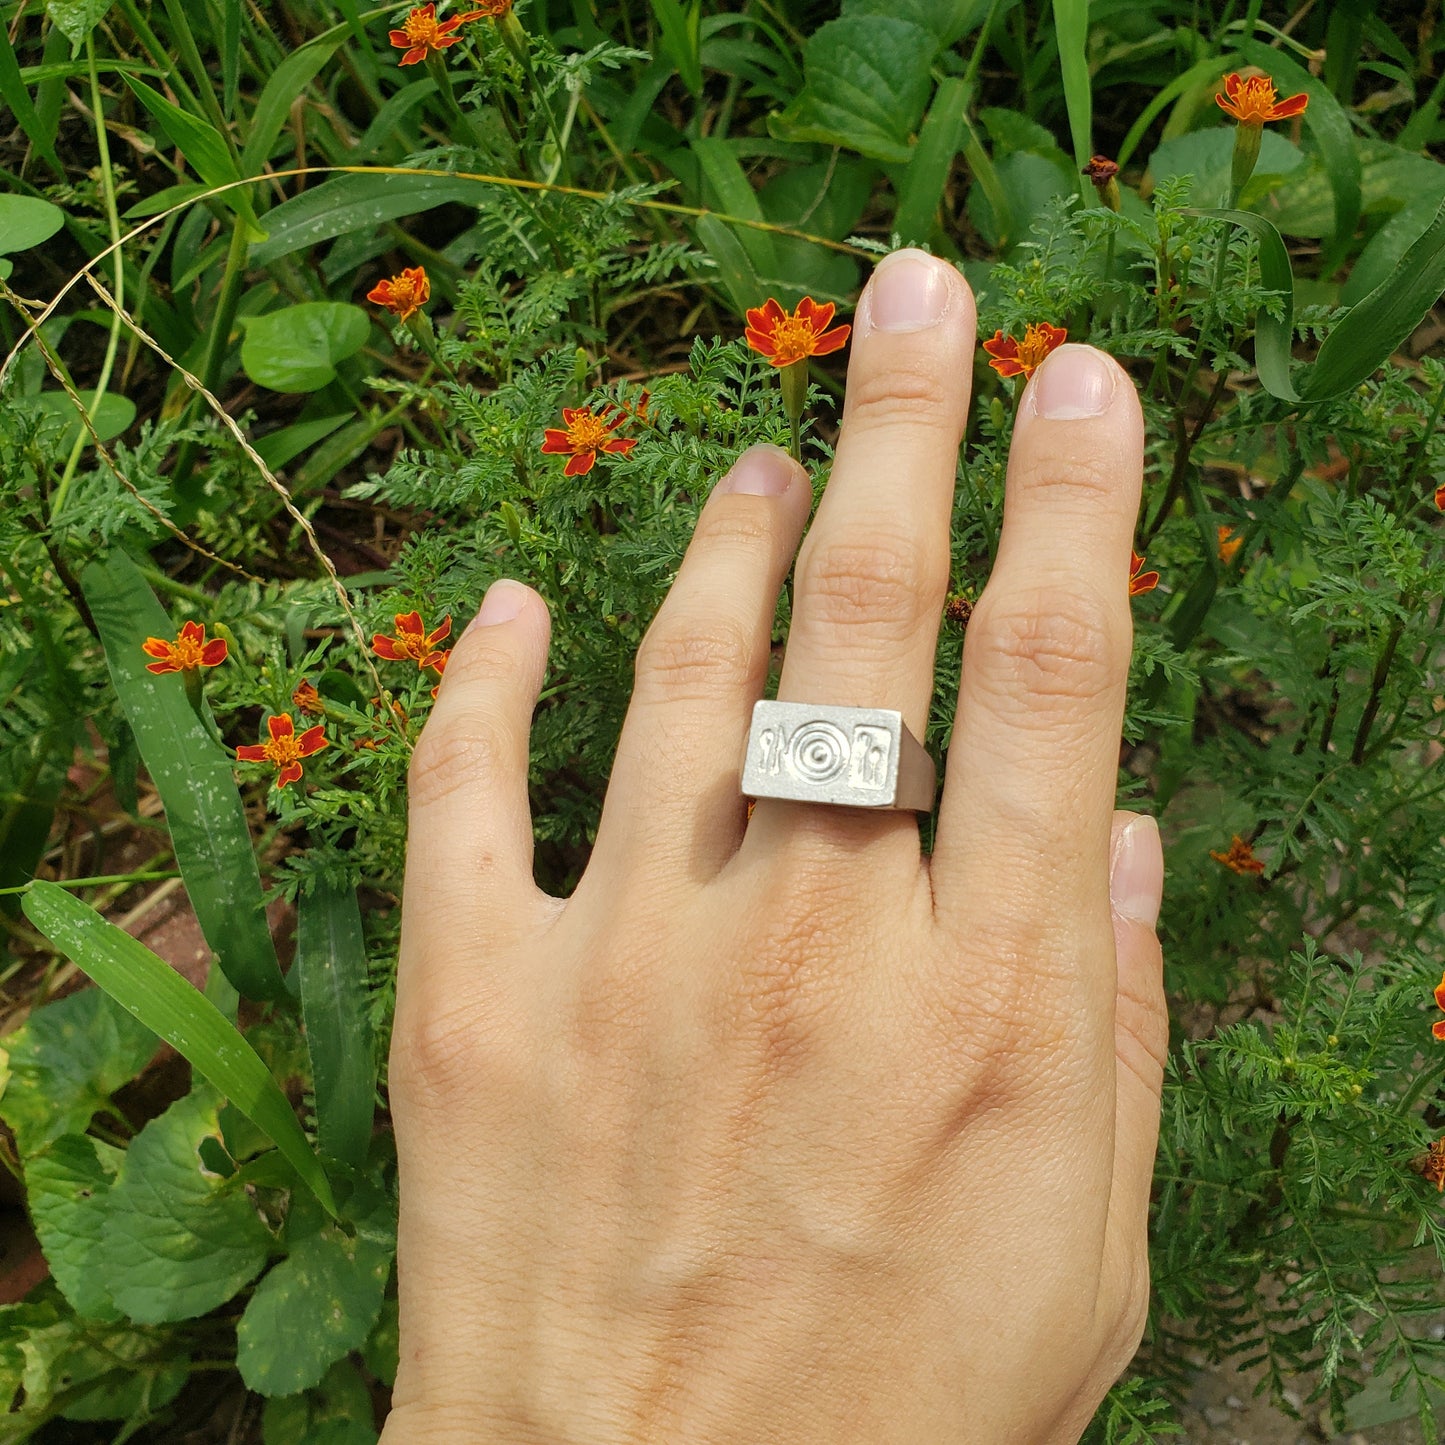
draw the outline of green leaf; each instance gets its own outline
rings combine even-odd
[[[240,166],[245,175],[257,174],[268,160],[272,146],[289,117],[292,105],[348,36],[345,24],[332,28],[292,51],[272,72],[257,102],[250,121],[246,143],[241,155]]]
[[[31,143],[58,174],[62,168],[54,150],[55,127],[43,124],[32,102],[22,74],[6,27],[0,27],[0,98],[8,107]]]
[[[264,1396],[288,1396],[319,1384],[334,1363],[366,1341],[377,1318],[390,1273],[395,1247],[395,1219],[389,1199],[379,1189],[368,1213],[359,1221],[352,1237],[332,1222],[292,1240],[288,1219],[289,1253],[260,1282],[237,1326],[237,1366],[247,1387]]]
[[[0,195],[0,253],[12,253],[25,251],[39,245],[62,228],[66,215],[59,207],[39,198],[14,195]]]
[[[662,31],[662,47],[677,69],[680,77],[691,94],[701,97],[703,80],[700,56],[700,6],[697,0],[691,0],[686,9],[676,0],[651,0],[652,9]]]
[[[130,1145],[108,1199],[105,1250],[101,1258],[102,1282],[119,1308],[136,1323],[153,1324],[199,1317],[230,1299],[266,1265],[272,1237],[243,1188],[205,1172],[197,1149],[203,1137],[218,1136],[219,1095],[203,1087],[178,1101],[143,1128]]]
[[[438,173],[433,175],[342,175],[308,190],[267,212],[268,238],[250,251],[252,266],[264,266],[281,257],[344,234],[369,228],[448,203],[479,205],[493,188],[490,184]]]
[[[945,186],[955,158],[968,139],[967,112],[973,89],[962,79],[950,77],[940,81],[909,163],[898,186],[898,205],[893,227],[905,244],[925,243],[932,234]]]
[[[181,109],[142,81],[122,71],[122,78],[201,179],[210,187],[221,187],[242,178],[224,138],[211,124]],[[267,233],[260,227],[248,196],[248,188],[239,187],[224,193],[217,198],[241,217],[251,230],[250,240],[263,241]]]
[[[122,552],[116,551],[85,569],[80,582],[101,637],[111,678],[144,760],[164,804],[176,857],[200,926],[228,978],[246,998],[286,1001],[291,997],[280,970],[265,913],[260,880],[245,813],[234,781],[233,762],[216,744],[186,698],[184,684],[178,676],[149,674],[142,648],[146,636],[173,637],[178,633],[133,562]]]
[[[1192,198],[1201,204],[1228,197],[1235,133],[1234,126],[1214,126],[1161,142],[1149,159],[1148,168],[1155,187],[1175,177],[1188,175],[1193,177]],[[1304,163],[1303,153],[1284,137],[1271,130],[1265,130],[1261,137],[1261,148],[1249,190],[1253,191],[1262,177],[1282,175],[1297,171]]]
[[[302,1007],[316,1103],[318,1146],[322,1156],[356,1168],[366,1160],[375,1113],[376,1063],[367,1006],[367,962],[360,910],[354,888],[333,889],[322,884],[298,901],[297,968],[300,974]]]
[[[729,145],[718,139],[699,137],[692,141],[691,148],[699,163],[705,181],[703,204],[739,219],[762,221],[766,219],[758,196]],[[766,232],[741,226],[734,233],[738,242],[747,254],[754,272],[759,277],[775,277],[778,273],[778,262],[774,237]]]
[[[738,315],[743,316],[747,310],[760,304],[764,288],[746,252],[729,226],[711,216],[699,218],[696,225],[699,240],[716,265],[719,280],[730,298]]]
[[[399,1362],[399,1319],[398,1300],[394,1297],[383,1301],[375,1326],[362,1350],[362,1356],[369,1371],[390,1388],[394,1388]]]
[[[269,1136],[329,1213],[336,1214],[330,1185],[287,1100],[269,1069],[249,1043],[209,1000],[135,938],[103,920],[94,910],[53,883],[36,881],[24,896],[23,909],[33,924],[127,1010],[177,1050],[239,1110]],[[55,1133],[78,1131],[69,1127]]]
[[[371,1424],[372,1404],[369,1386],[350,1360],[339,1360],[317,1388],[295,1396],[270,1398],[266,1402],[262,1418],[263,1445],[376,1445],[377,1433]]]
[[[52,416],[66,424],[56,440],[48,444],[61,454],[67,453],[84,430],[87,446],[93,444],[89,431],[84,429],[73,402],[63,390],[43,392],[25,403],[43,414]],[[102,395],[97,406],[89,406],[92,393],[82,392],[82,399],[86,401],[92,424],[101,441],[106,442],[126,431],[135,420],[136,406],[129,398],[109,393]]]
[[[1055,30],[1065,97],[1074,152],[1074,166],[1077,171],[1088,164],[1092,151],[1092,86],[1087,53],[1089,26],[1089,0],[1052,0]],[[1088,184],[1080,174],[1073,178],[1079,191]]]
[[[153,1057],[159,1044],[155,1034],[101,990],[88,988],[33,1011],[22,1028],[5,1038],[0,1049],[0,1114],[14,1132],[22,1159],[38,1151],[64,1135],[85,1133],[95,1112],[107,1106],[113,1093],[137,1075]]]
[[[804,56],[806,85],[795,101],[781,115],[769,117],[769,129],[777,138],[842,146],[884,162],[905,162],[911,157],[911,136],[919,122],[932,89],[931,67],[938,48],[934,36],[920,25],[888,15],[846,16],[823,25],[807,43]]]
[[[286,393],[314,392],[329,384],[336,376],[336,364],[359,351],[365,345],[371,326],[369,315],[356,305],[334,302],[303,302],[267,314],[243,318],[244,336],[241,349],[242,367],[251,380],[274,391]]]
[[[105,16],[111,8],[112,0],[49,0],[46,11],[59,29],[72,44],[72,53],[77,53],[90,32]]]
[[[125,1153],[83,1134],[65,1134],[28,1159],[25,1168],[26,1200],[37,1235],[55,1282],[78,1315],[111,1322],[121,1317],[100,1279],[101,1258],[106,1249],[106,1214],[110,1187]]]

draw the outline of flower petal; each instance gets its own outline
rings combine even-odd
[[[608,453],[628,454],[637,444],[637,438],[613,438],[604,443],[601,450]]]
[[[449,615],[438,626],[435,630],[426,636],[425,641],[426,648],[431,648],[435,643],[445,639],[452,633],[452,620]]]
[[[381,634],[377,634],[373,636],[372,645],[374,653],[386,660],[400,661],[405,659],[407,655],[398,650],[395,639]]]
[[[166,674],[182,670],[173,662],[167,660],[146,664],[146,671],[156,674]]]
[[[405,66],[415,64],[425,59],[428,47],[424,44],[417,44],[398,60],[398,65]]]
[[[541,447],[541,452],[549,454],[569,453],[575,450],[566,432],[558,429],[546,429],[544,442]]]
[[[299,736],[296,741],[297,750],[302,757],[310,756],[329,745],[329,740],[324,737],[324,725],[318,724],[309,728]]]
[[[839,350],[846,344],[851,332],[851,325],[844,325],[817,337],[813,349],[813,355],[818,356],[830,354]]]
[[[236,748],[235,752],[238,759],[250,762],[262,762],[267,761],[267,753],[264,745],[257,744],[253,745],[243,745]]]
[[[280,787],[285,787],[291,783],[300,780],[303,775],[303,770],[301,764],[293,761],[287,764],[279,770],[275,783]]]
[[[400,48],[406,48],[410,46],[411,42],[410,37],[405,30],[394,29],[389,32],[389,40],[391,45]]]
[[[1434,997],[1437,1004],[1442,1010],[1445,1010],[1445,979],[1442,979],[1441,984],[1437,985],[1434,991]]]
[[[180,639],[200,644],[204,637],[204,628],[195,621],[188,621],[180,628]]]
[[[1280,101],[1271,107],[1268,116],[1271,121],[1291,118],[1304,112],[1307,107],[1309,98],[1307,93],[1301,93]]]
[[[766,357],[770,359],[777,354],[777,347],[771,334],[760,330],[755,327],[749,327],[746,332],[746,340],[751,347]]]
[[[207,667],[216,666],[225,661],[228,655],[228,645],[225,639],[215,638],[205,644],[201,652],[201,665]]]
[[[424,625],[420,613],[415,610],[405,614],[395,614],[394,619],[397,632],[399,636],[409,633],[420,635],[424,633]]]
[[[590,472],[596,459],[596,452],[590,449],[583,451],[577,451],[568,461],[564,469],[564,476],[579,476]]]
[[[154,658],[169,659],[174,649],[174,644],[161,638],[149,637],[142,644],[142,649],[145,654]]]
[[[1441,1040],[1445,1040],[1445,1020],[1441,1020],[1435,1022],[1432,1026],[1432,1033],[1435,1038]]]
[[[289,712],[277,715],[273,715],[267,719],[267,726],[271,739],[278,742],[284,739],[290,739],[294,734],[294,724]]]

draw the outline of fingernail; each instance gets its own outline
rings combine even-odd
[[[530,590],[522,584],[506,579],[502,579],[493,583],[486,593],[482,605],[469,626],[476,627],[495,625],[512,620],[518,615],[526,603]]]
[[[1113,907],[1120,915],[1153,927],[1157,922],[1161,907],[1164,872],[1162,849],[1157,823],[1152,816],[1139,815],[1125,828],[1116,844],[1111,864],[1110,893]]]
[[[1070,420],[1098,416],[1108,409],[1116,383],[1116,368],[1102,353],[1084,345],[1064,344],[1047,357],[1034,377],[1030,389],[1035,414],[1049,420]]]
[[[890,332],[912,332],[935,325],[946,312],[952,293],[944,263],[918,249],[908,248],[891,254],[878,264],[867,290],[868,320],[872,329]]]
[[[760,495],[780,495],[787,491],[799,469],[787,452],[770,444],[760,444],[744,452],[729,471],[716,485],[715,492]]]

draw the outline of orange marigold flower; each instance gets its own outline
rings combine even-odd
[[[1427,1152],[1411,1160],[1410,1167],[1423,1176],[1427,1181],[1436,1185],[1438,1192],[1445,1192],[1445,1135],[1429,1144]]]
[[[303,679],[293,692],[292,701],[299,711],[308,716],[324,716],[324,706],[318,690],[308,679]]]
[[[218,638],[206,641],[204,625],[189,620],[183,625],[177,638],[173,641],[148,636],[143,645],[144,654],[160,660],[147,664],[146,670],[155,674],[185,672],[217,666],[228,657],[228,644],[224,639]]]
[[[1236,535],[1233,528],[1228,524],[1221,524],[1217,530],[1218,555],[1221,562],[1226,565],[1230,564],[1243,544],[1243,537]]]
[[[432,654],[424,663],[424,667],[428,666],[435,670],[439,679],[438,685],[431,690],[433,700],[437,699],[440,689],[440,679],[444,676],[451,654],[451,649],[446,649]]]
[[[1260,75],[1244,78],[1231,72],[1224,80],[1224,92],[1215,94],[1215,100],[1224,111],[1242,124],[1255,126],[1296,116],[1304,112],[1308,103],[1308,94],[1301,93],[1283,100],[1276,100],[1276,88],[1268,76]]]
[[[982,343],[983,349],[992,358],[989,364],[1004,378],[1022,374],[1027,380],[1048,354],[1067,339],[1067,329],[1054,327],[1047,323],[1037,323],[1028,325],[1022,343],[998,330],[993,337]]]
[[[1445,976],[1442,976],[1442,982],[1434,989],[1434,998],[1440,1010],[1445,1011]],[[1432,1032],[1435,1038],[1445,1042],[1445,1019],[1435,1021],[1432,1027]]]
[[[302,778],[301,759],[312,755],[329,745],[321,725],[316,725],[296,736],[292,716],[287,712],[267,718],[268,740],[262,744],[241,746],[236,749],[238,759],[250,762],[270,762],[278,769],[276,782],[279,787],[284,787]]]
[[[403,66],[420,62],[431,52],[440,52],[459,41],[461,37],[454,33],[459,27],[476,19],[505,12],[496,10],[495,2],[484,8],[437,21],[435,2],[411,10],[402,28],[389,31],[389,39],[392,46],[405,50],[398,63]]]
[[[763,307],[746,311],[746,338],[751,347],[763,355],[776,367],[782,368],[815,356],[827,355],[840,349],[845,345],[851,332],[851,325],[840,325],[831,331],[827,329],[835,314],[836,306],[832,303],[818,304],[805,295],[794,312],[786,311],[776,299],[769,298]]]
[[[430,283],[425,269],[419,266],[414,268],[404,268],[399,275],[379,281],[367,295],[367,299],[394,312],[400,321],[405,321],[430,299]]]
[[[1146,558],[1131,550],[1131,572],[1129,593],[1130,597],[1136,596],[1154,590],[1160,581],[1160,575],[1158,570],[1140,574]]]
[[[541,449],[544,454],[571,454],[563,472],[567,477],[588,474],[601,452],[627,454],[637,444],[636,439],[611,437],[610,433],[623,423],[627,414],[619,409],[614,416],[610,407],[595,415],[590,408],[564,408],[562,413],[565,429],[547,428]]]
[[[448,616],[431,632],[427,632],[419,611],[394,615],[396,636],[374,634],[372,644],[374,653],[389,661],[416,661],[419,670],[433,664],[434,657],[439,655],[436,645],[450,635],[452,620]]]
[[[1251,844],[1238,835],[1234,835],[1229,850],[1225,853],[1210,851],[1210,856],[1237,874],[1263,874],[1266,866],[1264,862],[1255,858]]]
[[[466,20],[483,17],[498,19],[505,17],[512,9],[514,0],[480,0],[479,7],[462,19]]]
[[[1434,501],[1438,510],[1445,512],[1445,483],[1435,489]]]

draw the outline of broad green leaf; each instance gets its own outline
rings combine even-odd
[[[1388,145],[1363,139],[1357,145],[1361,163],[1362,210],[1367,214],[1389,213],[1431,196],[1438,200],[1445,196],[1445,167],[1435,160]],[[1295,236],[1324,237],[1332,233],[1335,213],[1333,188],[1321,160],[1295,173],[1273,193],[1261,209],[1282,233]]]
[[[336,1362],[319,1386],[298,1395],[267,1399],[262,1417],[263,1445],[376,1445],[377,1432],[371,1424],[372,1406],[369,1386],[349,1359]]]
[[[113,1321],[121,1317],[101,1283],[100,1260],[104,1251],[108,1190],[124,1156],[122,1151],[83,1134],[65,1134],[25,1161],[26,1202],[52,1276],[78,1316]]]
[[[211,124],[181,109],[138,78],[123,72],[121,77],[168,137],[180,150],[194,171],[209,187],[221,187],[242,178],[223,137]],[[249,227],[251,240],[261,241],[267,233],[260,227],[248,196],[248,187],[238,187],[220,194],[218,199],[238,214]]]
[[[105,16],[111,8],[112,0],[50,0],[45,9],[60,31],[70,40],[74,54],[83,44],[88,34]]]
[[[1310,99],[1303,117],[1319,148],[1334,197],[1334,236],[1321,265],[1321,274],[1330,274],[1345,257],[1361,212],[1361,165],[1350,120],[1329,87],[1309,73],[1283,50],[1271,48],[1251,37],[1240,42],[1240,48],[1246,59],[1270,75],[1280,94],[1307,93]]]
[[[898,185],[898,204],[893,227],[905,244],[927,242],[932,235],[944,190],[955,158],[967,141],[967,111],[972,95],[971,87],[962,79],[949,77],[940,82],[909,163]]]
[[[325,1223],[293,1240],[288,1220],[288,1256],[273,1267],[257,1287],[237,1327],[237,1366],[248,1388],[264,1396],[288,1396],[319,1384],[336,1361],[365,1342],[378,1316],[395,1252],[395,1219],[389,1198],[377,1190],[374,1204],[350,1237],[336,1223]]]
[[[334,302],[304,302],[258,316],[243,318],[244,336],[241,349],[242,367],[251,380],[276,392],[301,393],[320,390],[336,377],[336,365],[364,347],[372,325],[368,314],[354,304]]]
[[[354,888],[334,889],[321,884],[298,901],[297,968],[300,974],[302,1007],[316,1103],[318,1146],[321,1155],[357,1168],[365,1161],[371,1138],[375,1109],[376,1065],[367,1005],[367,961],[361,916]]]
[[[101,1257],[101,1279],[117,1306],[136,1323],[153,1324],[195,1318],[228,1301],[264,1268],[272,1238],[243,1187],[205,1172],[197,1149],[203,1137],[218,1135],[219,1095],[202,1087],[176,1102],[145,1126],[130,1145],[108,1199],[105,1250]]]
[[[1073,178],[1067,165],[1030,152],[1014,152],[1000,158],[996,167],[997,180],[1009,200],[1012,229],[1005,234],[981,182],[970,189],[968,200],[968,215],[991,246],[1013,245],[1028,238],[1031,225],[1057,197],[1073,195]]]
[[[253,266],[265,266],[277,259],[335,237],[449,203],[478,204],[494,189],[490,184],[439,173],[435,175],[341,175],[308,190],[267,212],[268,239],[252,248],[249,260]]]
[[[1440,194],[1430,194],[1394,213],[1377,230],[1355,260],[1340,293],[1340,304],[1352,305],[1361,300],[1386,279],[1432,218],[1442,198]]]
[[[68,452],[83,431],[88,446],[93,444],[89,431],[84,429],[73,402],[63,390],[45,391],[25,403],[42,413],[57,418],[64,426],[57,439],[49,443],[61,456]],[[90,407],[93,393],[81,392],[82,398],[87,404],[93,426],[103,444],[126,431],[135,420],[137,407],[129,398],[110,393],[101,396],[98,405]]]
[[[24,894],[24,909],[31,922],[122,1006],[172,1046],[273,1141],[330,1214],[336,1211],[329,1183],[286,1098],[264,1061],[214,1004],[142,944],[110,923],[57,885],[38,881]],[[77,1132],[71,1127],[56,1132]]]
[[[698,137],[690,145],[704,176],[703,204],[737,218],[758,221],[766,220],[757,194],[730,146],[718,139]],[[742,227],[735,230],[737,241],[747,253],[754,272],[760,277],[774,277],[779,273],[774,237],[765,231]],[[761,296],[755,304],[763,304]]]
[[[291,52],[272,72],[258,100],[250,121],[246,143],[241,155],[241,169],[247,175],[257,174],[266,164],[273,144],[288,119],[293,103],[331,58],[347,36],[347,28],[344,24],[332,28]]]
[[[394,1387],[399,1364],[399,1323],[398,1300],[394,1297],[384,1300],[373,1330],[362,1350],[362,1356],[370,1372],[390,1388]]]
[[[100,989],[86,989],[32,1011],[24,1026],[0,1042],[0,1115],[14,1132],[22,1159],[30,1156],[64,1135],[85,1133],[95,1112],[107,1106],[113,1093],[136,1076],[153,1057],[159,1044],[156,1035]]]
[[[808,40],[804,57],[807,80],[802,93],[781,115],[769,118],[769,128],[777,138],[842,146],[881,161],[902,162],[910,159],[912,134],[920,120],[932,89],[931,67],[938,48],[932,33],[915,23],[886,15],[843,17],[825,24]]]
[[[164,804],[176,857],[200,926],[229,979],[245,997],[283,1001],[291,997],[281,974],[267,920],[248,824],[234,779],[233,762],[217,745],[188,702],[180,676],[149,674],[142,648],[146,636],[175,637],[178,633],[133,562],[122,552],[116,551],[85,569],[80,582],[101,637],[111,678],[148,770]]]
[[[929,31],[938,50],[947,48],[981,23],[988,13],[991,0],[845,0],[842,12],[847,17],[884,16],[905,20]]]
[[[1055,32],[1074,154],[1074,167],[1077,172],[1088,163],[1092,152],[1092,86],[1087,51],[1089,27],[1089,0],[1053,0]],[[1076,189],[1081,191],[1088,183],[1081,174],[1074,176]]]
[[[1149,159],[1148,169],[1155,186],[1179,176],[1190,175],[1195,181],[1190,195],[1198,204],[1209,204],[1228,197],[1235,130],[1232,125],[1211,127],[1161,142]],[[1253,192],[1263,177],[1289,174],[1305,164],[1302,152],[1277,132],[1267,129],[1262,133],[1260,153],[1249,189]]]
[[[13,253],[25,251],[39,245],[62,228],[66,214],[58,207],[43,199],[16,195],[0,195],[0,253]]]

